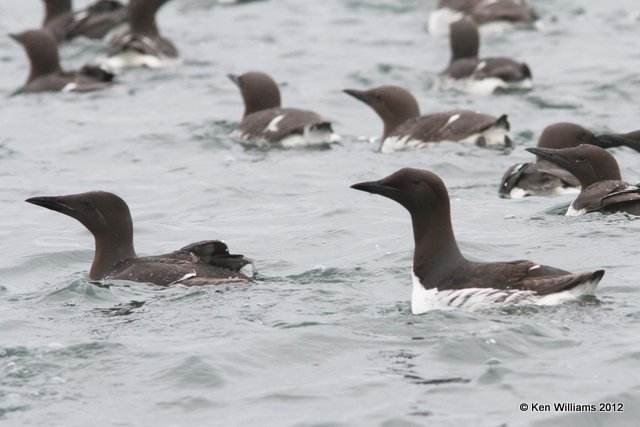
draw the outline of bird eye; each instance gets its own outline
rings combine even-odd
[[[420,179],[413,179],[412,182],[414,185],[419,185],[423,183],[424,182]]]

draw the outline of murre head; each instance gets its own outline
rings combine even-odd
[[[244,102],[245,108],[244,117],[255,112],[267,109],[280,107],[281,103],[280,92],[276,82],[266,73],[254,71],[239,75],[228,74],[228,77],[239,87]]]
[[[44,0],[45,6],[45,17],[43,22],[43,26],[47,25],[53,19],[66,13],[70,13],[72,10],[72,0]]]
[[[128,7],[128,17],[131,30],[134,33],[152,37],[159,36],[159,31],[156,24],[156,13],[161,6],[169,0],[129,0]]]
[[[439,280],[451,267],[465,260],[456,243],[451,223],[449,196],[445,185],[439,177],[430,171],[410,168],[403,168],[381,180],[354,184],[351,188],[385,196],[399,203],[409,211],[412,221],[415,246],[413,271],[422,279]]]
[[[583,144],[592,144],[596,138],[595,134],[581,126],[577,124],[566,122],[559,122],[548,126],[545,128],[540,136],[537,146],[543,148],[561,149],[562,148],[574,147]]]
[[[23,46],[28,56],[30,63],[30,73],[26,83],[29,83],[41,76],[61,71],[58,51],[57,42],[53,34],[46,30],[36,29],[38,30],[28,30],[18,34],[10,34],[11,37]]]
[[[614,157],[607,151],[597,146],[586,144],[582,144],[574,147],[555,149],[535,147],[525,149],[541,158],[547,160],[565,169],[574,175],[580,182],[583,189],[594,183],[606,180],[621,180],[621,174],[617,163]]]
[[[411,212],[418,212],[422,215],[426,215],[432,212],[449,212],[449,197],[445,185],[439,177],[430,171],[410,168],[404,168],[378,181],[364,182],[352,185],[351,188],[387,197],[399,203]]]
[[[345,89],[344,92],[372,107],[384,122],[384,132],[382,140],[386,139],[395,129],[409,119],[420,116],[420,110],[416,100],[407,90],[401,87],[392,85],[387,85],[364,91],[351,89]]]
[[[559,122],[546,127],[541,135],[537,147],[558,149],[563,148],[574,147],[583,144],[591,144],[605,149],[609,148],[625,146],[636,150],[640,150],[640,131],[633,132],[626,134],[604,134],[596,135],[592,132],[577,124],[566,122]]]
[[[129,209],[125,201],[113,193],[98,191],[62,196],[49,196],[28,198],[26,202],[65,214],[81,222],[95,237],[96,252],[90,274],[90,278],[97,279],[103,278],[109,268],[119,261],[136,256],[133,245],[133,226]]]
[[[450,24],[450,43],[452,55],[451,60],[452,61],[465,58],[477,58],[479,50],[480,38],[479,32],[477,26],[474,21],[469,18],[464,18]]]

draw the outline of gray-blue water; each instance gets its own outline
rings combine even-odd
[[[567,218],[557,214],[572,198],[505,200],[497,198],[498,181],[507,166],[533,158],[522,148],[534,145],[544,126],[565,119],[598,131],[626,132],[639,128],[640,4],[635,0],[542,0],[533,2],[543,19],[544,29],[484,37],[482,55],[512,55],[530,63],[536,87],[531,93],[481,98],[436,91],[431,84],[449,59],[448,39],[431,37],[424,28],[433,0],[273,0],[223,7],[210,0],[173,0],[158,14],[162,32],[177,44],[186,62],[181,68],[158,71],[139,70],[122,73],[113,89],[89,94],[50,94],[8,97],[26,79],[28,63],[22,49],[7,37],[0,37],[0,422],[8,426],[524,426],[636,426],[640,415],[640,311],[638,222],[622,215]],[[406,165],[434,170],[450,189],[454,227],[464,254],[480,260],[530,259],[574,271],[607,269],[596,298],[554,307],[501,308],[477,312],[433,312],[417,317],[410,313],[411,228],[407,213],[392,201],[348,189],[355,182],[381,178]],[[136,283],[89,283],[87,274],[94,250],[90,234],[71,218],[24,203],[31,196],[75,193],[97,189],[115,192],[127,201],[133,213],[137,253],[147,255],[171,251],[196,240],[223,238],[233,251],[254,258],[260,274],[252,285],[193,288],[162,288]],[[371,110],[340,91],[391,83],[407,87],[416,95],[424,113],[462,107],[494,114],[509,113],[516,145],[511,155],[448,143],[423,151],[385,155],[374,152],[383,126]],[[238,91],[225,75],[255,69],[269,72],[281,85],[284,105],[314,109],[332,120],[344,143],[327,150],[261,150],[242,147],[226,137],[244,111]],[[41,1],[0,1],[0,33],[16,32],[40,24]],[[520,412],[520,404],[586,403],[623,403],[623,413]],[[104,45],[79,40],[62,48],[63,65],[69,69],[93,60]],[[626,180],[640,181],[640,155],[623,148],[614,151]]]

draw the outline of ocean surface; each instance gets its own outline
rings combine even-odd
[[[185,63],[177,69],[126,71],[112,89],[88,94],[43,94],[10,97],[26,79],[29,64],[21,47],[4,34],[39,26],[43,14],[41,1],[0,1],[0,292],[0,426],[282,426],[303,427],[384,426],[637,426],[640,418],[640,222],[626,215],[562,217],[573,196],[503,200],[496,195],[500,178],[511,164],[533,160],[523,148],[533,146],[544,127],[558,121],[573,121],[598,132],[627,132],[640,128],[640,4],[635,0],[532,0],[543,21],[542,29],[483,36],[480,54],[515,56],[531,65],[534,91],[485,98],[435,90],[432,83],[449,60],[448,38],[429,36],[425,25],[435,0],[271,0],[224,6],[212,0],[172,0],[157,15],[162,32],[181,50]],[[479,311],[436,311],[417,316],[410,313],[412,233],[408,214],[395,202],[348,188],[355,182],[378,179],[406,166],[428,169],[440,175],[450,190],[454,229],[464,254],[471,259],[494,261],[526,258],[574,271],[607,270],[595,297],[551,307],[500,307]],[[100,189],[117,193],[128,202],[134,219],[136,251],[141,255],[164,253],[202,239],[224,239],[232,251],[254,258],[258,273],[253,284],[188,288],[87,280],[94,249],[91,235],[76,220],[23,202],[31,196],[68,194]],[[496,115],[508,112],[516,147],[510,153],[448,143],[420,151],[382,155],[375,151],[383,124],[370,108],[341,92],[346,88],[361,89],[384,84],[402,84],[414,93],[424,113],[462,107]],[[238,89],[226,76],[251,70],[267,71],[280,84],[284,106],[314,109],[331,120],[343,143],[329,148],[283,150],[237,144],[227,136],[244,112]],[[61,48],[62,66],[72,69],[94,60],[104,49],[104,43],[78,40]],[[615,149],[625,180],[640,182],[640,154],[627,149]],[[572,412],[556,410],[553,403],[588,404],[614,403],[625,412]]]

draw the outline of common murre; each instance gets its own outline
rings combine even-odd
[[[113,30],[126,23],[127,19],[126,7],[121,2],[114,0],[99,0],[83,9],[73,12],[71,0],[44,0],[45,6],[45,16],[42,27],[53,33],[59,42],[70,40],[80,36],[92,39],[101,39]]]
[[[112,83],[114,75],[98,66],[87,65],[79,70],[65,71],[61,68],[57,43],[53,35],[48,30],[38,29],[25,31],[18,34],[9,34],[12,38],[22,45],[26,52],[30,63],[30,72],[26,82],[16,93],[42,92],[47,91],[77,92],[99,90],[109,87]]]
[[[581,191],[577,197],[571,204],[566,212],[566,216],[576,216],[593,212],[610,213],[623,212],[634,215],[640,215],[640,186],[630,184],[622,180],[619,167],[614,157],[604,149],[593,145],[583,144],[578,146],[560,149],[555,149],[535,147],[526,150],[567,170],[579,180],[581,187]]]
[[[134,249],[133,240],[133,224],[128,206],[122,199],[113,193],[97,191],[77,194],[49,197],[33,197],[25,200],[30,203],[65,214],[79,221],[93,234],[95,242],[95,253],[89,276],[93,280],[110,279],[146,282],[164,286],[178,284],[190,286],[199,285],[214,285],[233,282],[246,282],[250,279],[241,272],[242,267],[252,262],[241,255],[229,254],[227,244],[218,240],[209,240],[190,244],[172,253],[156,256],[138,257]]]
[[[486,307],[496,303],[511,304],[554,304],[573,299],[581,295],[592,295],[604,273],[604,269],[583,273],[574,273],[526,260],[484,263],[468,261],[460,252],[451,225],[449,196],[445,185],[437,175],[425,170],[404,168],[379,181],[363,182],[351,186],[355,189],[381,195],[399,203],[409,211],[412,221],[415,246],[412,271],[413,287],[411,305],[413,314],[420,314],[434,309]]]
[[[514,164],[504,173],[498,191],[501,198],[521,198],[531,196],[551,196],[565,194],[578,194],[580,190],[580,181],[567,170],[547,160],[538,158],[533,162]],[[608,148],[625,146],[640,151],[640,131],[632,132],[625,134],[596,134],[578,124],[567,122],[559,122],[547,126],[543,131],[538,140],[537,147],[557,149],[577,146],[581,144],[590,144],[604,148]]]
[[[299,146],[336,143],[340,141],[340,137],[334,133],[330,122],[313,111],[290,108],[282,108],[279,88],[273,79],[265,73],[254,71],[238,75],[228,74],[229,78],[237,85],[240,90],[245,108],[242,120],[237,125],[231,136],[242,140],[263,140],[280,143],[284,147],[294,147]]]
[[[182,61],[177,49],[171,41],[160,34],[156,21],[156,14],[159,8],[169,0],[130,0],[127,9],[130,30],[112,40],[104,58],[100,58],[102,63],[112,69],[116,70],[126,68],[144,67],[151,68],[160,68],[180,65]]]
[[[363,91],[345,88],[344,92],[363,102],[371,107],[383,121],[384,129],[379,150],[384,153],[402,150],[420,149],[441,141],[456,141],[475,144],[483,147],[500,148],[513,145],[508,134],[510,127],[507,116],[503,115],[497,118],[492,116],[465,110],[455,110],[421,116],[419,107],[415,98],[404,88],[393,85],[387,85]]]
[[[465,17],[469,17],[480,26],[483,32],[501,32],[518,27],[538,27],[538,16],[535,11],[528,6],[524,0],[439,0],[436,6],[429,15],[428,28],[429,32],[436,35],[445,35],[449,30],[451,23]]]
[[[451,58],[449,65],[438,77],[435,85],[441,89],[452,89],[471,94],[484,95],[513,90],[528,90],[533,87],[531,71],[526,63],[516,61],[506,57],[497,57],[479,58],[480,36],[476,24],[469,18],[464,18],[451,24],[450,38]]]

